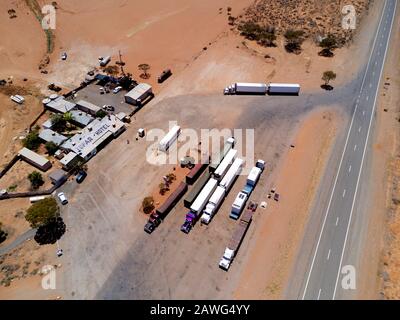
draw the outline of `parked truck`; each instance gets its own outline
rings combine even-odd
[[[252,168],[247,178],[246,183],[246,184],[243,189],[242,192],[246,193],[249,197],[256,185],[258,181],[265,166],[265,162],[262,160],[258,160],[255,167]]]
[[[201,222],[205,224],[209,224],[209,223],[221,205],[225,197],[225,188],[220,186],[218,186],[210,198],[208,203],[205,208],[201,217]]]
[[[232,164],[235,160],[237,155],[237,150],[235,149],[230,149],[220,164],[216,169],[213,174],[214,178],[220,180],[224,177],[226,173],[229,169]]]
[[[267,92],[268,88],[267,84],[263,83],[234,83],[224,89],[224,94],[226,95],[241,94],[252,94],[265,95]]]
[[[157,226],[161,223],[171,210],[181,198],[188,188],[187,184],[182,181],[175,190],[157,210],[152,212],[150,216],[148,221],[144,227],[144,231],[148,233],[152,233]]]
[[[301,88],[299,84],[277,83],[269,83],[268,88],[268,93],[273,95],[274,94],[293,95],[298,95],[300,91],[300,87]]]
[[[207,182],[211,176],[211,174],[207,171],[205,171],[201,177],[198,180],[184,200],[184,205],[186,208],[190,208],[190,207]]]
[[[228,152],[233,148],[235,143],[235,139],[233,137],[229,137],[231,138],[228,138],[224,145],[223,149],[216,155],[211,159],[211,164],[210,162],[209,170],[210,172],[214,172]]]
[[[230,218],[237,220],[240,217],[241,213],[243,210],[248,199],[248,195],[242,191],[240,192],[239,192],[233,204],[231,209]]]
[[[222,258],[221,258],[219,263],[219,267],[227,271],[236,255],[249,227],[251,223],[254,212],[252,209],[248,209],[243,215],[233,234],[233,235],[227,247],[226,248]]]
[[[186,233],[189,233],[198,218],[202,212],[205,206],[218,185],[218,180],[211,178],[206,184],[199,194],[196,199],[191,206],[190,209],[185,218],[185,221],[180,230]]]
[[[244,162],[242,158],[237,158],[233,163],[224,177],[220,182],[220,186],[224,187],[226,191],[227,194],[237,177],[240,173]]]

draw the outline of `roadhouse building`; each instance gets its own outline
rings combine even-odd
[[[101,110],[101,108],[89,102],[83,100],[79,100],[76,105],[78,109],[91,115],[95,116],[97,112]]]
[[[65,150],[71,151],[86,161],[93,157],[97,152],[99,150],[111,140],[118,136],[122,132],[125,130],[125,126],[123,122],[118,119],[115,115],[109,115],[101,119],[96,119],[93,121],[79,133],[74,136],[61,145],[61,148]],[[60,161],[65,162],[69,159],[68,154]]]
[[[65,114],[65,113],[69,112],[75,108],[76,104],[66,100],[65,100],[63,96],[60,96],[54,100],[49,100],[51,101],[44,105],[47,109],[53,112]]]

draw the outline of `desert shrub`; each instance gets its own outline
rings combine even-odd
[[[52,141],[48,141],[47,143],[46,141],[45,147],[47,151],[48,154],[50,155],[54,155],[57,150],[58,150],[58,146],[53,142]]]
[[[304,32],[300,30],[296,30],[290,29],[285,32],[284,36],[286,40],[285,48],[287,52],[292,53],[298,54],[301,53],[301,46],[304,40],[303,38]]]
[[[153,211],[155,207],[154,205],[154,201],[153,197],[149,196],[150,197],[145,197],[142,202],[142,207],[145,214],[148,214],[152,212],[150,211]]]
[[[44,181],[42,175],[37,171],[32,171],[28,176],[28,178],[31,184],[32,189],[36,190],[37,189],[44,184]]]
[[[8,234],[2,229],[2,224],[0,221],[0,243],[4,242],[6,239]]]
[[[56,219],[59,212],[59,207],[56,201],[53,197],[49,197],[39,201],[33,204],[29,207],[25,216],[26,219],[30,224],[32,228],[37,228],[48,224]]]
[[[246,21],[239,24],[238,29],[241,35],[248,39],[248,40],[257,41],[260,45],[268,47],[277,46],[274,42],[276,39],[275,30],[273,27],[265,26],[261,26],[258,24],[251,21]]]
[[[334,55],[332,51],[337,47],[337,42],[336,38],[333,35],[329,35],[321,41],[319,45],[323,48],[319,53],[319,55],[326,57],[331,57]]]
[[[23,141],[23,146],[31,150],[36,151],[39,147],[41,143],[41,139],[39,138],[39,134],[37,130],[34,130],[27,134],[27,135]]]
[[[96,112],[96,117],[99,118],[104,118],[107,114],[108,113],[103,110],[100,110]]]

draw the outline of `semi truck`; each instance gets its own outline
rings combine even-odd
[[[232,164],[235,160],[237,155],[237,150],[235,149],[230,149],[224,158],[214,172],[213,175],[215,179],[221,180],[224,176]]]
[[[241,213],[243,210],[248,199],[248,195],[242,191],[240,191],[237,196],[233,204],[231,209],[230,218],[237,220],[240,217]]]
[[[268,88],[268,93],[272,95],[276,94],[291,95],[298,95],[300,91],[300,87],[301,88],[299,84],[277,83],[269,83]]]
[[[166,200],[161,206],[151,213],[148,221],[144,227],[144,231],[150,234],[154,231],[157,226],[161,223],[171,210],[181,198],[188,189],[188,185],[182,181],[175,190]]]
[[[225,188],[220,186],[218,186],[210,198],[208,203],[205,208],[201,217],[201,222],[205,224],[209,224],[209,223],[219,208],[223,201],[225,197]]]
[[[265,162],[262,160],[258,160],[255,166],[251,170],[247,178],[246,183],[242,191],[243,192],[250,196],[258,181],[265,166]]]
[[[200,192],[207,182],[211,176],[211,175],[212,174],[207,171],[205,171],[201,177],[198,180],[184,200],[184,205],[186,208],[190,208],[190,207]]]
[[[236,255],[243,240],[251,223],[254,212],[252,209],[248,209],[243,215],[233,234],[231,239],[228,245],[225,249],[223,256],[220,260],[219,267],[227,271]]]
[[[268,92],[268,88],[267,84],[263,83],[234,83],[224,89],[224,94],[226,95],[241,94],[253,94],[264,95]]]
[[[211,178],[206,184],[199,194],[196,199],[191,206],[190,209],[185,218],[185,221],[180,230],[186,233],[189,233],[195,223],[197,219],[200,215],[208,201],[218,185],[218,180]]]

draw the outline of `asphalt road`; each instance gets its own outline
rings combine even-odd
[[[395,15],[397,0],[386,0],[379,25],[375,35],[373,46],[353,112],[351,121],[336,177],[329,196],[329,200],[322,213],[323,218],[313,250],[307,265],[307,271],[303,278],[297,298],[314,300],[340,298],[345,295],[344,291],[348,290],[341,283],[350,284],[349,271],[345,253],[351,249],[348,240],[355,228],[352,223],[356,219],[355,214],[362,214],[362,210],[356,209],[363,204],[360,198],[360,179],[365,173],[363,166],[369,154],[367,150],[371,129],[373,122],[377,97]]]

